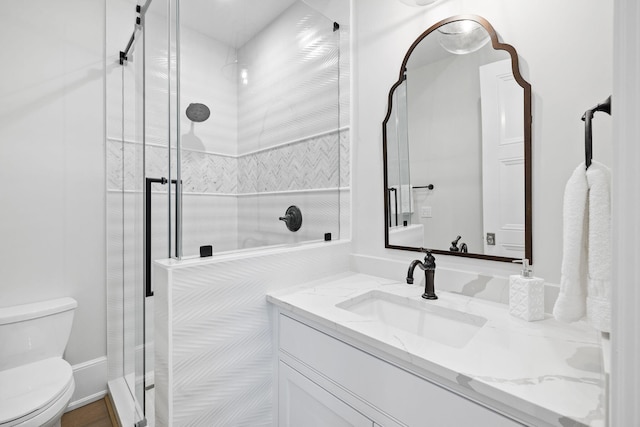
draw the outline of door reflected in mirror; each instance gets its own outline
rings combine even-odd
[[[530,85],[522,79],[518,69],[517,53],[512,46],[499,43],[494,30],[485,19],[474,16],[461,16],[446,19],[430,28],[413,43],[403,62],[399,79],[390,92],[388,112],[383,125],[383,137],[385,161],[385,189],[386,247],[414,250],[424,247],[439,253],[508,261],[525,257],[531,259],[531,191],[530,187],[531,107]]]

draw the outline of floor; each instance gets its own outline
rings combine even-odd
[[[119,427],[115,415],[113,411],[109,397],[107,396],[104,398],[64,414],[61,421],[61,427]]]

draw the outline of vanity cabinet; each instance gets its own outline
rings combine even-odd
[[[358,348],[358,344],[333,337],[317,325],[310,326],[307,321],[286,312],[278,312],[276,329],[278,336],[278,426],[377,426],[381,427],[470,426],[515,427],[521,424],[404,369]]]
[[[278,369],[279,373],[278,385],[279,413],[279,425],[285,427],[295,427],[299,426],[312,427],[373,427],[373,422],[319,386],[280,360]]]

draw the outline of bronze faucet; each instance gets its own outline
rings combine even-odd
[[[429,250],[422,248],[420,250],[426,253],[424,261],[416,260],[412,261],[409,267],[406,280],[408,284],[413,284],[414,280],[413,277],[413,273],[416,267],[420,267],[425,273],[425,291],[421,298],[433,300],[438,299],[437,295],[435,294],[434,283],[435,270],[436,266],[435,262],[435,258]]]

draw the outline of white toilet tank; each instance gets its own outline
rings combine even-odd
[[[10,307],[0,308],[0,371],[37,361],[53,357],[62,357],[65,348],[70,334],[73,320],[74,311],[77,306],[76,300],[67,297],[57,299]]]

